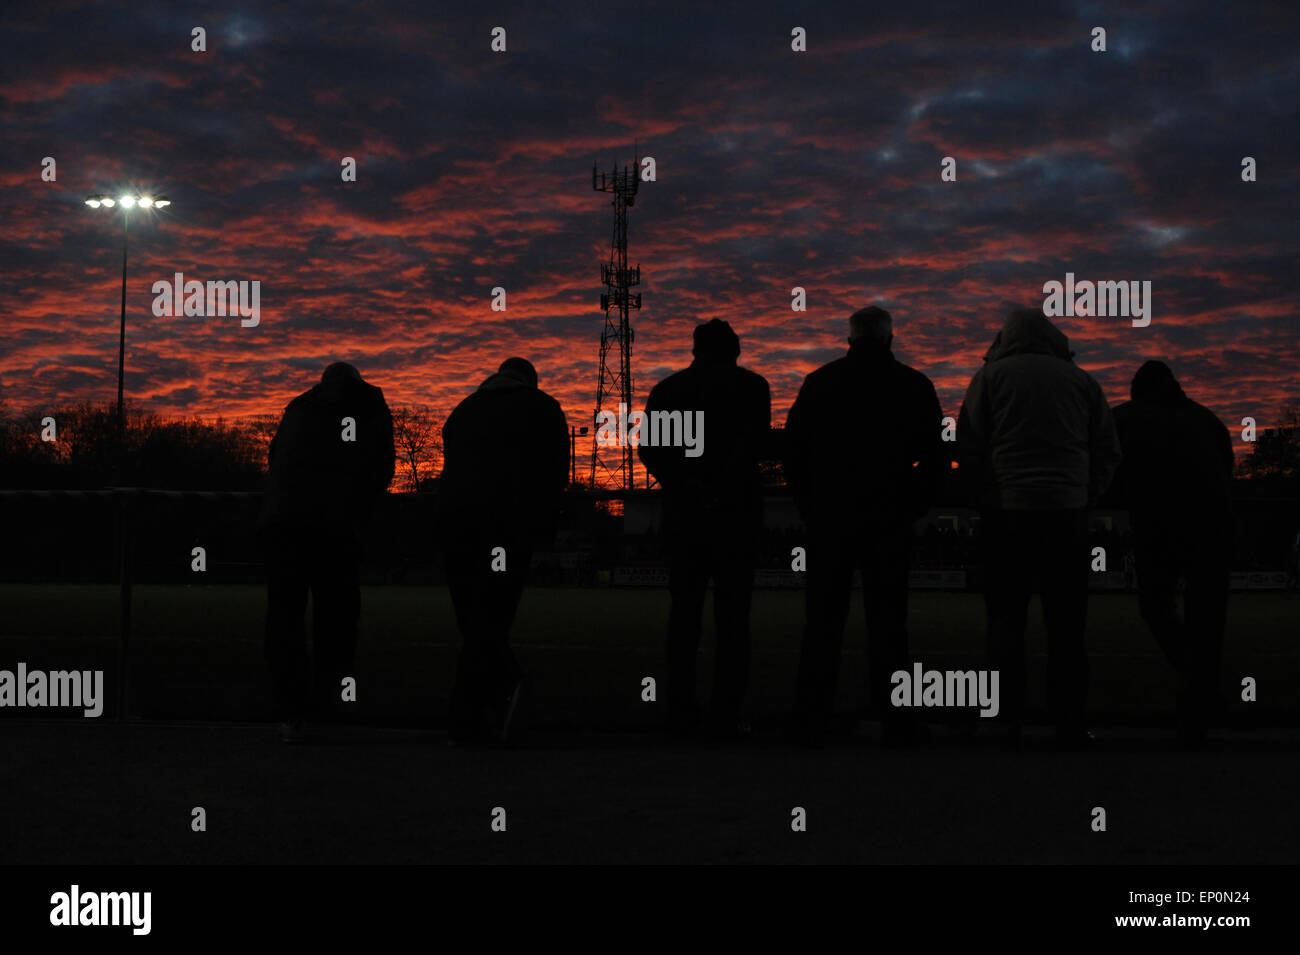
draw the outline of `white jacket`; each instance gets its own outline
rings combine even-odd
[[[960,415],[958,437],[962,475],[978,488],[982,506],[1016,510],[1080,508],[1090,505],[1109,484],[1121,459],[1120,445],[1110,410],[1099,384],[1073,361],[1066,337],[1041,313],[1021,311],[1009,317],[970,383]]]

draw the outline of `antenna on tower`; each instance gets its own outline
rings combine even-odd
[[[633,387],[631,359],[634,334],[630,324],[629,311],[641,308],[641,293],[630,291],[640,284],[640,266],[629,267],[627,253],[627,210],[634,205],[639,183],[639,159],[634,155],[633,165],[607,173],[599,170],[594,162],[592,174],[593,189],[611,194],[615,215],[609,259],[601,264],[601,280],[606,289],[600,296],[600,307],[606,313],[600,341],[599,367],[594,418],[597,424],[601,410],[611,412],[617,421],[620,413],[631,414]],[[630,442],[622,447],[603,448],[593,439],[591,466],[591,485],[630,489],[634,486],[634,453]],[[617,364],[611,359],[610,350],[617,352]],[[612,402],[622,407],[606,407]]]

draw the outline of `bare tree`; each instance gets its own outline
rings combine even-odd
[[[407,491],[419,491],[422,483],[434,477],[442,457],[441,428],[443,416],[428,406],[397,407],[392,411],[394,436],[401,486]]]
[[[267,465],[270,444],[276,433],[280,422],[280,415],[274,414],[258,414],[246,416],[239,422],[239,426],[258,450],[260,464],[264,470]]]

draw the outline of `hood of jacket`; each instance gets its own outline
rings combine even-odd
[[[986,363],[1014,355],[1031,354],[1044,354],[1071,361],[1073,355],[1068,346],[1068,338],[1042,314],[1025,311],[1010,314],[983,358]]]
[[[1132,381],[1130,394],[1133,401],[1147,401],[1162,405],[1170,405],[1177,404],[1185,399],[1185,393],[1168,365],[1158,360],[1149,360],[1142,365],[1136,373]]]

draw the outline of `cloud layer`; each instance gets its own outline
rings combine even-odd
[[[575,424],[590,422],[602,317],[599,263],[608,253],[612,221],[608,197],[591,191],[591,165],[629,161],[634,147],[656,160],[658,181],[644,183],[630,218],[631,261],[642,265],[644,308],[634,316],[636,393],[689,360],[692,325],[718,316],[742,336],[742,362],[770,378],[778,424],[807,372],[842,352],[849,313],[874,300],[894,313],[897,357],[931,375],[951,415],[1009,303],[1041,304],[1043,282],[1065,278],[1152,281],[1153,323],[1139,330],[1123,319],[1061,318],[1079,360],[1118,402],[1143,359],[1167,359],[1190,393],[1232,424],[1248,414],[1269,425],[1282,401],[1298,400],[1296,116],[1300,79],[1295,12],[1284,3],[1199,12],[1144,5],[903,6],[884,12],[845,2],[808,11],[782,4],[607,4],[564,10],[533,4],[442,13],[421,5],[365,5],[360,11],[259,3],[235,12],[153,12],[129,3],[6,14],[0,106],[5,154],[0,183],[8,223],[1,240],[0,393],[12,409],[115,396],[122,214],[84,207],[86,194],[132,189],[168,193],[170,210],[131,214],[126,393],[152,412],[233,416],[277,412],[333,359],[350,359],[396,403],[451,407],[511,353],[530,357]],[[237,318],[154,318],[151,284],[178,271],[198,280],[260,280],[262,323],[242,329]],[[808,53],[790,51],[792,27],[807,29]],[[1241,157],[1255,157],[1259,181],[1241,182]],[[490,52],[490,31],[505,26],[508,52]],[[807,289],[808,311],[791,312],[791,287]],[[1107,28],[1107,53],[1090,50],[1092,27]],[[942,157],[957,159],[957,182],[940,182]],[[340,181],[342,157],[356,157],[357,182]],[[507,288],[508,311],[490,310],[492,287]],[[207,29],[207,53],[191,51],[192,27]],[[44,156],[57,159],[57,182],[40,181]]]

